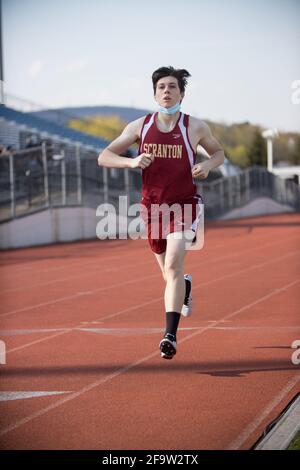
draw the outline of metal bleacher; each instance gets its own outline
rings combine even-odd
[[[98,152],[99,151],[107,146],[108,142],[103,139],[97,138],[79,131],[74,130],[64,126],[56,124],[41,118],[34,116],[30,113],[25,113],[8,107],[2,104],[0,107],[0,119],[1,119],[10,123],[14,123],[18,126],[23,126],[29,131],[38,133],[42,136],[51,138],[57,140],[75,143],[91,148],[92,148]]]

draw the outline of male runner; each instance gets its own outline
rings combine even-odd
[[[148,115],[129,123],[120,135],[99,155],[98,162],[100,166],[115,168],[142,168],[142,205],[144,209],[144,217],[148,224],[148,239],[166,282],[165,294],[166,328],[164,337],[160,343],[161,356],[166,359],[172,359],[177,349],[176,335],[181,314],[188,317],[191,313],[191,287],[192,277],[184,274],[184,261],[188,242],[192,241],[197,229],[199,206],[203,199],[196,192],[195,178],[206,179],[210,170],[224,163],[224,153],[218,141],[213,137],[207,124],[200,120],[180,112],[180,108],[185,92],[189,72],[184,69],[175,69],[171,66],[158,68],[152,75],[154,97],[158,105],[158,112]],[[183,209],[187,206],[191,209],[191,217],[178,218],[176,214],[171,213],[167,229],[162,226],[161,214],[153,216],[152,207],[163,204],[170,207],[176,204]],[[135,142],[139,143],[139,155],[133,159],[119,156]],[[204,162],[196,164],[196,151],[199,144],[207,151],[210,158]],[[159,236],[156,230],[158,226]]]

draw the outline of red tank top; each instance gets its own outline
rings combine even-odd
[[[152,153],[155,157],[150,166],[142,171],[142,196],[152,202],[160,204],[180,202],[193,197],[196,193],[196,186],[191,173],[191,169],[195,163],[195,158],[196,154],[191,145],[188,136],[188,128],[189,116],[181,113],[173,130],[169,132],[163,132],[159,130],[156,123],[157,113],[147,115],[144,121],[140,137],[139,154],[144,153]]]

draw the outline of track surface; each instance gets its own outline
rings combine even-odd
[[[0,404],[1,421],[0,446],[4,449],[249,449],[259,437],[265,428],[285,407],[300,389],[300,366],[292,363],[292,342],[300,339],[300,274],[299,257],[300,214],[272,216],[206,224],[204,250],[188,253],[185,270],[193,274],[193,297],[196,304],[191,318],[181,320],[178,338],[178,353],[171,362],[160,358],[158,347],[164,328],[163,283],[159,269],[146,241],[98,241],[68,244],[1,252],[1,289],[0,336],[7,348],[6,365],[0,365],[2,400]],[[31,396],[29,392],[68,392],[53,395]],[[7,392],[28,392],[31,397],[11,395]]]

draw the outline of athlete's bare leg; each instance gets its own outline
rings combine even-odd
[[[195,232],[189,231],[185,231],[182,237],[179,232],[172,233],[167,236],[167,248],[165,253],[161,254],[155,254],[157,260],[162,272],[163,277],[166,281],[165,298],[165,310],[170,311],[181,312],[185,293],[184,268],[184,260],[187,252],[186,249],[188,242],[190,244]]]
[[[159,254],[154,253],[155,256],[162,272],[162,275],[165,281],[167,280],[165,274],[164,268],[166,252]]]

